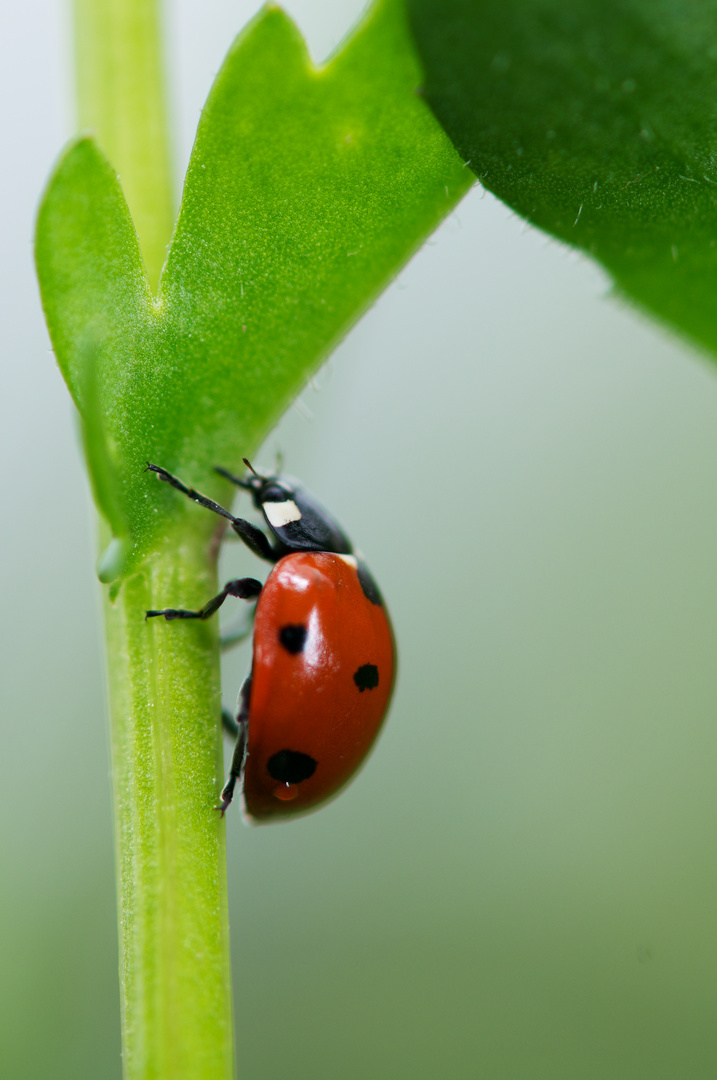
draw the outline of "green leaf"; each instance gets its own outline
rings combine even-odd
[[[51,180],[38,216],[36,255],[40,275],[43,304],[58,362],[71,393],[81,413],[84,405],[83,385],[88,373],[87,347],[90,341],[110,357],[131,349],[134,337],[141,333],[149,314],[151,301],[134,228],[116,175],[93,141],[86,137],[70,145]]]
[[[325,67],[315,68],[295,27],[279,9],[268,6],[235,42],[215,82],[202,116],[188,170],[179,217],[156,299],[150,297],[136,238],[116,176],[90,139],[71,146],[49,184],[38,220],[37,255],[43,301],[58,361],[81,411],[88,408],[83,360],[90,335],[96,368],[89,452],[96,490],[114,484],[113,517],[128,523],[128,572],[166,535],[168,517],[196,514],[196,509],[142,471],[147,460],[158,462],[219,499],[230,499],[229,486],[211,471],[215,463],[238,470],[242,456],[251,453],[308,377],[472,183],[472,177],[416,91],[421,78],[401,2],[379,2],[345,46]],[[197,526],[207,537],[216,526],[209,514]]]
[[[707,0],[408,0],[413,30],[427,72],[426,95],[447,132],[482,183],[532,223],[594,256],[610,271],[621,290],[640,305],[711,350],[717,350],[717,116],[714,105],[717,82],[717,3]]]

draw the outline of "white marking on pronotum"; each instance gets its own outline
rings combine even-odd
[[[263,510],[270,525],[275,528],[281,528],[293,521],[297,521],[301,520],[302,515],[296,503],[292,499],[280,502],[265,502],[263,505]]]
[[[575,218],[574,226],[576,226],[577,225],[581,215],[583,207],[583,204],[580,204],[576,219]]]
[[[340,554],[337,556],[349,566],[356,570],[357,570],[358,566],[357,560],[355,556],[347,554]]]

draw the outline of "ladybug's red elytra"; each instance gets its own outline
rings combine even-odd
[[[232,801],[236,784],[240,783],[246,819],[258,823],[285,819],[311,811],[337,794],[352,778],[373,745],[388,709],[395,675],[395,649],[390,622],[379,591],[366,566],[334,519],[297,483],[281,476],[260,476],[244,458],[250,473],[241,479],[218,467],[216,472],[250,493],[272,533],[273,544],[263,531],[188,486],[160,466],[148,464],[147,469],[196,502],[228,519],[233,530],[256,555],[274,564],[264,585],[252,577],[232,580],[200,610],[168,609],[147,611],[147,617],[163,616],[168,620],[209,618],[229,595],[257,601],[254,623],[252,669],[240,692],[237,718],[228,723],[238,735],[231,768],[218,808],[223,813]]]

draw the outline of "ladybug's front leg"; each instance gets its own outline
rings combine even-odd
[[[234,531],[252,552],[260,558],[270,562],[276,562],[281,554],[274,550],[265,534],[260,529],[244,519],[236,517],[219,504],[196,490],[186,485],[178,478],[162,467],[148,462],[145,471],[153,472],[158,476],[159,480],[168,484],[198,504],[227,519]],[[218,470],[221,474],[237,482],[230,474],[226,474],[223,470]]]
[[[229,581],[218,595],[214,597],[199,610],[172,609],[150,610],[146,612],[145,618],[163,616],[168,621],[179,619],[206,619],[216,612],[228,596],[232,596],[248,600],[257,599],[263,585],[258,580],[251,578],[242,578]]]
[[[232,727],[236,726],[237,738],[233,754],[229,777],[220,795],[220,803],[216,808],[223,815],[232,801],[236,784],[240,778],[244,764],[247,736],[249,709],[249,701],[251,686],[251,674],[242,685],[239,697],[239,706],[236,721],[232,721]],[[225,728],[230,728],[224,713],[223,720]]]
[[[231,528],[249,549],[258,557],[270,562],[276,562],[281,555],[273,549],[267,537],[262,530],[242,518],[234,517],[231,521]]]

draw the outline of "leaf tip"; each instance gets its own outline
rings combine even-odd
[[[299,56],[306,66],[312,64],[305,38],[296,23],[280,4],[269,0],[238,35],[230,51],[230,56],[245,48],[252,50],[266,48],[273,54],[285,50]]]

